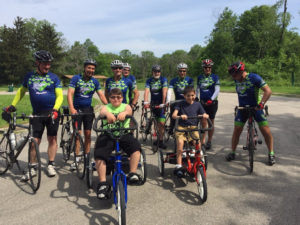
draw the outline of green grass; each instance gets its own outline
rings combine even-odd
[[[16,106],[18,114],[19,113],[26,113],[24,114],[29,115],[32,113],[32,109],[30,101],[29,95],[25,95],[22,99]],[[0,104],[1,114],[2,112],[2,108],[6,107],[10,105],[14,97],[14,95],[0,95],[1,100]],[[0,121],[0,128],[5,127],[7,127],[7,122],[5,121],[1,118]],[[96,106],[96,105],[100,104],[100,103],[99,99],[94,99],[93,97],[92,102],[92,106]],[[62,105],[68,105],[67,100],[67,98],[64,94],[64,99]],[[27,121],[18,120],[17,122],[20,123],[26,123]]]

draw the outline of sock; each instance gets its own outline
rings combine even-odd
[[[176,164],[175,169],[178,169],[182,167],[182,165],[180,164]]]
[[[274,155],[274,151],[272,149],[269,153],[269,155],[273,156]]]
[[[49,159],[48,164],[49,165],[53,165],[54,167],[54,161],[50,161]]]

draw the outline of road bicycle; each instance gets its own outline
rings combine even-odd
[[[123,170],[124,167],[122,166],[124,162],[129,162],[128,156],[124,155],[119,146],[119,142],[122,136],[135,129],[137,129],[138,125],[135,119],[131,116],[126,116],[126,119],[130,119],[134,125],[133,127],[125,128],[123,127],[122,122],[118,121],[115,123],[113,128],[109,128],[103,127],[103,122],[98,129],[98,124],[99,120],[107,119],[104,117],[97,117],[94,123],[93,128],[96,132],[104,133],[108,135],[115,141],[115,145],[114,154],[112,155],[107,163],[107,174],[112,173],[114,203],[118,212],[118,218],[119,224],[126,224],[126,218],[127,196],[127,181],[125,172]],[[142,149],[141,156],[138,168],[142,173],[142,185],[146,180],[147,175],[145,154]]]
[[[8,130],[4,131],[0,131],[3,135],[0,143],[0,175],[5,174],[8,169],[13,168],[13,164],[15,163],[20,171],[23,171],[24,177],[23,181],[27,181],[27,178],[30,182],[30,186],[35,193],[39,189],[41,180],[41,162],[40,157],[39,146],[33,135],[32,123],[35,118],[46,118],[50,116],[31,115],[27,116],[23,113],[21,116],[17,116],[16,112],[14,112],[9,115],[9,125]],[[25,169],[21,169],[18,159],[20,155],[27,143],[29,147],[27,161]],[[15,132],[16,127],[24,128],[24,129],[28,130],[27,135],[23,136],[17,140]],[[29,125],[17,124],[17,119],[29,119]],[[5,111],[5,109],[2,110]]]
[[[242,147],[244,150],[248,150],[249,158],[249,170],[251,174],[253,172],[254,164],[254,152],[257,148],[256,149],[257,144],[262,144],[262,140],[258,138],[258,134],[255,122],[254,120],[256,111],[257,111],[257,107],[247,105],[243,107],[240,107],[236,106],[235,109],[235,115],[237,114],[238,110],[240,110],[246,113],[248,119],[247,128],[247,134],[246,145]],[[268,105],[264,107],[265,116],[268,116]]]
[[[198,120],[198,125],[196,128],[180,129],[178,127],[178,122],[181,117],[177,117],[175,124],[175,131],[179,132],[183,132],[187,139],[191,138],[195,144],[185,140],[184,144],[182,156],[182,164],[185,173],[184,176],[188,175],[194,178],[196,182],[198,193],[202,204],[207,200],[207,192],[206,171],[206,166],[207,160],[200,146],[200,138],[192,136],[194,131],[198,132],[211,130],[213,125],[210,119],[208,119],[208,128],[201,128],[201,124]],[[160,149],[158,155],[158,168],[161,176],[164,176],[164,164],[166,163],[177,164],[176,153],[166,153],[165,159],[163,153]],[[199,119],[197,120],[203,119],[201,115],[194,117],[188,117],[188,119]]]

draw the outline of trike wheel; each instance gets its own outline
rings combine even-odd
[[[126,207],[125,196],[125,192],[123,184],[121,180],[119,180],[117,186],[117,204],[118,216],[118,220],[119,224],[125,225],[126,223]]]
[[[196,173],[195,180],[196,178],[197,190],[198,188],[199,197],[202,203],[204,203],[207,199],[207,184],[205,175],[202,166],[198,166]]]
[[[158,168],[161,176],[164,176],[164,162],[163,153],[161,149],[159,149],[158,152]]]
[[[139,162],[137,170],[137,173],[141,176],[142,180],[142,184],[144,184],[146,182],[147,176],[147,170],[146,155],[144,149],[141,149],[140,161]]]
[[[205,170],[207,170],[208,166],[208,161],[206,151],[206,149],[204,145],[202,145],[201,148],[202,151],[201,158],[202,161],[205,166]]]

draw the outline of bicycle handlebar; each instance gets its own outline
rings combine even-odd
[[[240,110],[253,111],[257,111],[257,109],[258,111],[257,106],[251,106],[247,105],[242,107],[240,106],[236,106],[235,109]],[[263,109],[265,110],[265,116],[268,116],[269,115],[268,110],[268,105],[265,105]]]
[[[132,127],[126,128],[122,127],[114,128],[105,128],[105,129],[101,127],[102,128],[97,128],[98,121],[100,120],[107,119],[106,116],[98,116],[95,120],[94,124],[93,125],[93,130],[97,132],[108,132],[112,133],[116,131],[125,131],[136,130],[138,126],[137,122],[133,116],[126,115],[125,119],[131,119],[132,122],[133,120],[134,126]]]
[[[199,130],[198,125],[195,129],[191,129],[189,128],[188,130],[178,129],[178,122],[180,118],[181,120],[181,118],[179,115],[176,119],[175,124],[175,131],[181,132],[185,132],[200,131],[198,130],[203,131],[207,131],[212,130],[213,126],[212,122],[209,118],[207,119],[208,123],[208,128],[200,128]],[[188,117],[187,119],[201,119],[204,117],[201,115],[197,115],[199,116]]]

